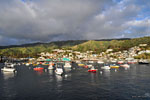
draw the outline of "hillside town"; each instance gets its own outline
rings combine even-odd
[[[131,49],[115,52],[114,53],[113,49],[108,49],[104,52],[98,53],[100,54],[96,54],[92,53],[95,51],[89,51],[83,52],[70,50],[56,49],[53,50],[52,53],[46,52],[42,52],[38,54],[40,56],[37,59],[33,58],[29,58],[30,61],[34,60],[41,61],[47,61],[48,59],[54,61],[52,60],[59,61],[63,61],[65,58],[69,60],[67,61],[78,61],[78,60],[82,61],[86,61],[101,62],[99,61],[106,62],[116,62],[121,60],[126,61],[136,61],[136,62],[140,59],[146,59],[150,60],[148,58],[144,57],[139,58],[137,57],[143,54],[148,55],[150,54],[150,50],[143,48],[147,46],[147,44],[139,44],[141,45],[137,46],[130,48]]]

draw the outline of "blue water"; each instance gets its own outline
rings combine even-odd
[[[131,65],[131,68],[126,70],[122,68],[121,68],[117,70],[102,70],[97,66],[99,69],[97,73],[91,73],[87,72],[87,69],[76,67],[70,71],[66,71],[65,75],[60,76],[55,74],[55,72],[51,70],[40,73],[35,72],[32,70],[28,70],[28,68],[24,66],[20,66],[19,72],[14,75],[13,73],[0,72],[0,100],[150,100],[150,66],[148,65]],[[2,63],[0,66],[3,67]]]

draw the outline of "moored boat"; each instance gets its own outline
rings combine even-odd
[[[119,66],[115,64],[111,65],[110,64],[110,68],[119,68]]]
[[[140,59],[138,63],[141,64],[150,64],[150,62],[146,59],[142,59],[141,61]]]
[[[123,62],[125,61],[119,61],[116,63],[121,64],[125,63]]]
[[[40,67],[36,67],[32,69],[35,71],[40,71],[44,69],[45,68]]]
[[[63,71],[62,64],[58,64],[57,62],[56,67],[55,73],[58,75],[62,75],[63,73]]]
[[[49,69],[51,70],[54,69],[54,63],[52,62],[50,62],[48,68]]]
[[[92,68],[87,71],[90,72],[96,73],[97,69],[93,68],[95,67],[93,65]]]
[[[84,64],[78,64],[78,66],[82,66],[81,67],[86,65]]]
[[[96,62],[99,64],[104,64],[104,62],[99,60],[99,61]]]
[[[71,68],[72,67],[70,63],[69,62],[65,62],[64,68]]]
[[[119,65],[121,66],[119,67],[130,68],[130,65],[126,64],[122,64],[124,65]]]
[[[2,71],[7,72],[15,72],[16,71],[13,63],[5,63],[4,67],[1,69]]]
[[[2,71],[7,72],[15,72],[15,68],[11,67],[5,67],[1,69]]]
[[[105,66],[101,67],[101,69],[108,69],[109,71],[110,67],[109,65],[103,65]]]

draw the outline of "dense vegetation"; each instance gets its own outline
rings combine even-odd
[[[144,38],[139,38],[123,40],[112,40],[106,41],[108,40],[101,41],[97,41],[91,40],[87,41],[85,40],[67,41],[62,41],[47,43],[40,43],[35,45],[31,45],[31,43],[29,46],[27,45],[11,47],[8,47],[4,49],[0,49],[0,55],[10,56],[17,57],[37,57],[39,52],[50,52],[54,49],[68,49],[77,50],[82,52],[89,51],[94,51],[94,53],[99,53],[105,51],[110,48],[113,49],[115,50],[113,51],[119,51],[126,50],[134,46],[138,46],[140,44],[148,44],[147,49],[150,49],[150,37],[142,37]]]

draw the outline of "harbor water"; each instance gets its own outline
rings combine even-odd
[[[29,70],[26,66],[19,66],[18,73],[14,74],[15,73],[4,72],[0,71],[0,100],[150,100],[150,65],[145,65],[133,64],[129,69],[119,68],[120,69],[102,70],[100,69],[100,65],[96,65],[96,67],[99,70],[95,73],[91,73],[87,71],[89,70],[87,69],[73,65],[75,67],[71,70],[65,70],[65,75],[64,73],[61,77],[60,75],[56,75],[54,71],[52,70],[47,70],[43,72],[34,72],[33,70]],[[0,66],[3,67],[3,63]]]

